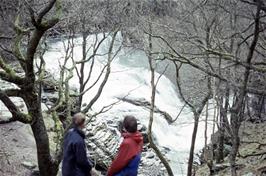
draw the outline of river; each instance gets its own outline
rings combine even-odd
[[[103,107],[117,101],[117,97],[122,97],[128,94],[127,98],[140,99],[144,99],[150,101],[151,92],[150,79],[150,72],[148,66],[148,60],[144,52],[139,50],[135,50],[131,48],[122,48],[122,49],[111,64],[111,73],[109,78],[98,101],[92,106],[92,112],[97,112]],[[193,127],[193,116],[189,109],[185,108],[184,110],[177,120],[177,121],[172,124],[168,124],[166,120],[159,114],[155,114],[153,129],[153,133],[160,147],[166,147],[170,149],[166,157],[170,160],[170,164],[176,176],[186,175],[187,162],[190,146]],[[156,92],[156,106],[160,109],[169,113],[172,117],[176,117],[184,104],[178,97],[175,85],[166,77],[162,76],[158,84]],[[144,108],[135,106],[125,102],[120,102],[107,112],[98,116],[104,123],[115,116],[123,119],[123,116],[128,114],[136,116],[143,124],[147,126],[149,121],[149,111]],[[62,62],[65,53],[63,44],[67,40],[51,40],[49,43],[49,48],[44,56],[46,63],[46,69],[58,77],[59,73],[59,63]],[[96,79],[101,69],[106,61],[107,56],[98,56],[96,59],[91,83]],[[200,121],[196,144],[195,152],[199,151],[204,145],[204,123]],[[82,37],[76,37],[75,40],[74,56],[75,60],[80,60],[82,55],[82,49],[81,45],[82,41]],[[85,94],[84,99],[84,103],[89,102],[96,92],[99,85],[97,84],[92,90]],[[110,44],[110,37],[100,46],[99,53],[106,53]],[[76,74],[70,82],[72,86],[78,86],[78,79]],[[93,35],[88,37],[88,47],[94,42],[96,36]],[[115,49],[121,44],[121,37],[119,33],[115,43]],[[212,127],[210,125],[208,135]],[[156,77],[158,77],[159,73],[156,73]],[[102,35],[97,36],[102,38]]]

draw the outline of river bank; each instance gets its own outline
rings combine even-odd
[[[241,138],[239,150],[236,161],[237,165],[237,174],[243,176],[261,176],[266,175],[266,137],[266,122],[259,123],[243,122],[240,131],[240,138]],[[224,162],[218,164],[214,162],[214,175],[221,176],[226,176],[231,175],[230,170],[229,160],[228,155],[224,160]],[[197,167],[196,175],[209,175],[209,169],[206,163],[202,165]]]

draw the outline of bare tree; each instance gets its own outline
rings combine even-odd
[[[153,48],[152,45],[152,39],[150,35],[148,37],[148,45],[149,43],[148,51],[148,55],[149,65],[151,73],[151,90],[152,88],[151,97],[150,116],[150,118],[148,128],[148,137],[150,145],[150,146],[155,152],[162,162],[165,167],[167,171],[169,176],[173,176],[174,175],[170,166],[168,162],[163,155],[159,149],[156,145],[153,140],[152,133],[152,128],[154,116],[155,100],[156,87],[161,76],[157,78],[157,80],[156,82],[155,75],[154,60],[152,57],[151,53]],[[152,30],[151,27],[150,25],[150,30]]]
[[[0,121],[1,124],[15,121],[19,121],[23,123],[30,124],[36,143],[39,169],[42,176],[52,176],[57,174],[60,159],[51,155],[49,144],[49,140],[46,128],[44,122],[41,109],[38,98],[38,95],[35,88],[36,82],[34,67],[35,54],[39,43],[46,31],[51,28],[59,21],[60,9],[60,2],[55,0],[49,0],[39,12],[35,12],[29,7],[31,16],[32,28],[25,28],[20,25],[20,16],[17,17],[15,23],[16,37],[13,46],[13,51],[12,51],[24,72],[23,76],[18,75],[12,68],[7,65],[3,58],[0,58],[0,66],[2,70],[0,72],[0,78],[8,82],[15,84],[19,89],[0,90],[0,97],[1,100],[12,114],[11,118],[5,121]],[[11,96],[21,97],[25,102],[28,112],[24,113],[20,111],[10,98]],[[25,52],[22,51],[21,45],[24,35],[29,35],[30,37],[25,49]],[[56,11],[56,15],[49,19],[44,19],[55,5]]]
[[[197,3],[193,1],[182,2],[186,4],[185,15],[178,14],[176,17],[180,23],[177,24],[172,21],[153,20],[153,25],[156,26],[151,36],[161,41],[164,45],[165,49],[159,52],[155,52],[152,54],[160,54],[163,59],[166,58],[175,62],[184,64],[196,69],[215,79],[220,81],[219,87],[218,91],[223,91],[225,101],[225,105],[217,104],[221,106],[221,114],[219,130],[225,130],[230,136],[232,142],[233,148],[230,155],[232,175],[236,175],[235,168],[235,160],[239,145],[239,129],[244,119],[245,103],[245,98],[247,93],[253,94],[264,95],[263,86],[254,88],[249,77],[256,72],[265,73],[265,69],[263,67],[264,63],[260,61],[263,56],[264,49],[261,48],[260,43],[264,43],[262,37],[263,26],[260,26],[262,18],[261,12],[264,5],[261,0],[251,4],[256,8],[255,20],[251,16],[253,15],[248,16],[246,21],[243,18],[243,4],[239,5],[239,2],[224,2],[204,1]],[[232,107],[229,107],[229,100],[230,92],[234,92],[235,96]],[[221,20],[227,16],[231,17],[225,23],[221,24]],[[228,123],[228,109],[231,113],[231,119]],[[240,24],[248,27],[244,29],[238,29]],[[223,145],[221,141],[219,149],[221,152]],[[229,37],[224,37],[220,35],[222,33]],[[183,26],[179,28],[175,25]],[[254,31],[251,30],[254,25]]]
[[[11,52],[19,63],[23,71],[23,76],[17,74],[14,69],[9,66],[6,62],[7,58],[0,58],[0,78],[8,82],[13,83],[19,88],[17,89],[0,90],[0,97],[1,100],[12,114],[11,119],[0,121],[1,124],[19,121],[31,125],[37,148],[38,164],[41,176],[52,176],[57,174],[60,161],[62,157],[62,141],[65,131],[59,119],[57,111],[65,107],[65,112],[63,115],[67,120],[71,116],[72,106],[70,87],[69,82],[73,76],[75,69],[81,81],[81,88],[78,96],[80,101],[79,106],[81,105],[83,95],[98,83],[100,83],[98,91],[83,111],[87,112],[100,96],[111,72],[111,63],[122,47],[114,48],[114,43],[118,32],[118,28],[112,33],[104,35],[103,39],[98,40],[97,36],[93,47],[88,49],[93,49],[92,55],[88,55],[87,43],[86,41],[89,34],[84,26],[83,31],[83,56],[80,61],[76,61],[73,55],[73,49],[75,45],[74,38],[75,36],[73,32],[67,34],[68,39],[65,45],[65,56],[63,61],[60,65],[60,76],[58,82],[58,100],[54,105],[47,110],[50,112],[55,123],[54,130],[56,133],[56,147],[54,155],[50,148],[48,134],[45,126],[41,106],[42,83],[44,75],[45,65],[45,61],[43,55],[45,51],[39,55],[40,63],[36,64],[38,71],[36,72],[34,65],[38,60],[36,60],[38,53],[38,47],[46,31],[50,29],[59,22],[59,16],[61,12],[61,2],[54,0],[44,3],[44,6],[38,13],[30,2],[25,1],[25,6],[29,11],[32,27],[25,29],[21,25],[20,16],[18,16],[15,23],[16,36]],[[97,80],[91,85],[86,85],[93,71],[93,65],[91,61],[95,59],[96,55],[99,55],[97,51],[103,41],[111,37],[111,42],[108,50],[105,55],[107,55],[106,64],[103,68]],[[29,112],[25,113],[21,112],[18,107],[14,104],[10,98],[14,96],[23,98]],[[84,68],[86,63],[91,63],[89,76],[84,76]],[[48,14],[55,5],[55,15],[51,18]],[[30,36],[29,41],[26,45],[25,53],[24,54],[25,36]],[[88,25],[89,21],[82,21],[82,25]],[[80,71],[76,66],[80,64]],[[72,66],[66,66],[70,62]],[[68,125],[64,126],[66,130]]]
[[[194,126],[192,134],[191,145],[190,150],[188,163],[187,174],[189,176],[191,176],[193,171],[194,152],[194,151],[197,133],[199,121],[199,119],[204,108],[208,102],[212,94],[211,87],[211,83],[210,78],[208,78],[206,83],[208,89],[206,95],[202,95],[204,96],[200,98],[200,102],[194,103],[190,101],[192,100],[187,99],[182,90],[182,86],[180,83],[180,76],[179,71],[182,65],[182,64],[175,63],[176,67],[176,75],[177,85],[181,99],[187,104],[193,113],[194,117]]]

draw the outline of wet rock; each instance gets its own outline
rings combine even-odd
[[[243,176],[255,176],[257,175],[251,172],[249,172],[242,175]]]
[[[226,145],[225,143],[224,147],[224,151],[222,152],[224,152],[224,156],[228,156],[230,153],[232,149],[232,146],[230,145]]]
[[[52,105],[57,102],[58,98],[58,94],[54,92],[44,92],[42,96],[42,102],[47,104],[48,105]]]
[[[151,159],[155,157],[154,153],[149,153],[147,156],[148,159]]]
[[[23,167],[24,166],[25,168],[32,169],[36,168],[36,165],[33,163],[28,161],[25,161],[21,163]]]
[[[149,143],[148,134],[146,133],[142,133],[143,139],[144,144],[148,144]]]
[[[215,133],[211,135],[211,143],[217,146],[218,146],[219,138],[220,134],[218,130],[216,133],[215,131]],[[230,136],[229,135],[225,133],[224,138],[224,144],[231,145],[232,145],[231,142]]]
[[[42,83],[43,87],[43,91],[46,92],[54,92],[58,90],[58,85],[57,81],[53,78],[53,76],[48,73],[47,72],[45,78]]]
[[[166,153],[171,151],[171,149],[167,147],[162,146],[164,147],[162,147],[163,149]]]
[[[111,163],[115,156],[121,143],[122,139],[117,126],[118,126],[120,119],[116,118],[112,119],[113,120],[107,119],[104,123],[102,120],[98,120],[98,118],[94,118],[87,126],[86,131],[86,143],[89,150],[89,157],[93,159],[97,164],[97,166],[103,168],[107,169]],[[163,175],[164,171],[160,170],[163,166],[159,159],[153,151],[146,144],[143,149],[141,161],[139,169],[139,175],[143,175],[148,176],[150,175],[155,176]],[[146,132],[146,127],[140,124],[142,130]],[[162,148],[163,153],[167,153],[167,150]]]
[[[139,131],[142,132],[146,132],[147,130],[146,126],[142,125],[143,124],[138,124],[139,127],[138,128]]]

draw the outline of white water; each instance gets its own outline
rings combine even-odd
[[[128,98],[141,99],[150,100],[151,93],[150,80],[150,73],[148,67],[147,58],[143,52],[139,51],[131,51],[128,49],[122,49],[113,62],[111,68],[112,72],[100,98],[93,106],[92,111],[96,112],[105,106],[117,101],[116,97],[122,97],[128,94]],[[175,123],[170,125],[167,122],[162,116],[155,114],[153,129],[153,133],[158,140],[158,145],[170,148],[171,150],[166,157],[170,160],[171,167],[176,176],[185,175],[186,171],[186,165],[190,146],[193,127],[193,115],[186,108]],[[157,87],[156,98],[156,106],[162,110],[168,112],[173,118],[177,115],[184,104],[179,99],[175,87],[165,76],[162,76]],[[126,103],[122,102],[113,107],[111,110],[98,117],[105,121],[109,118],[112,119],[115,115],[122,119],[124,115],[130,114],[136,116],[143,124],[148,125],[149,119],[149,110]],[[59,64],[64,56],[64,49],[62,41],[50,42],[50,48],[44,57],[46,61],[46,68],[56,76],[59,76]],[[200,122],[198,133],[195,152],[202,148],[204,144],[204,124]],[[106,56],[97,57],[97,58],[94,70],[92,76],[95,80],[106,60]],[[81,45],[81,38],[75,38],[77,45],[74,50],[74,54],[75,60],[80,60],[82,54]],[[89,102],[95,94],[97,90],[97,86],[84,95],[84,103]],[[106,53],[111,39],[107,39],[100,48],[100,53]],[[76,74],[71,81],[71,85],[78,86],[78,81]],[[92,35],[88,40],[88,44],[93,43],[95,38]],[[116,41],[116,45],[120,45],[120,41]],[[156,74],[157,78],[159,75],[157,72]],[[213,127],[209,126],[209,130]],[[119,36],[118,40],[122,38]]]

